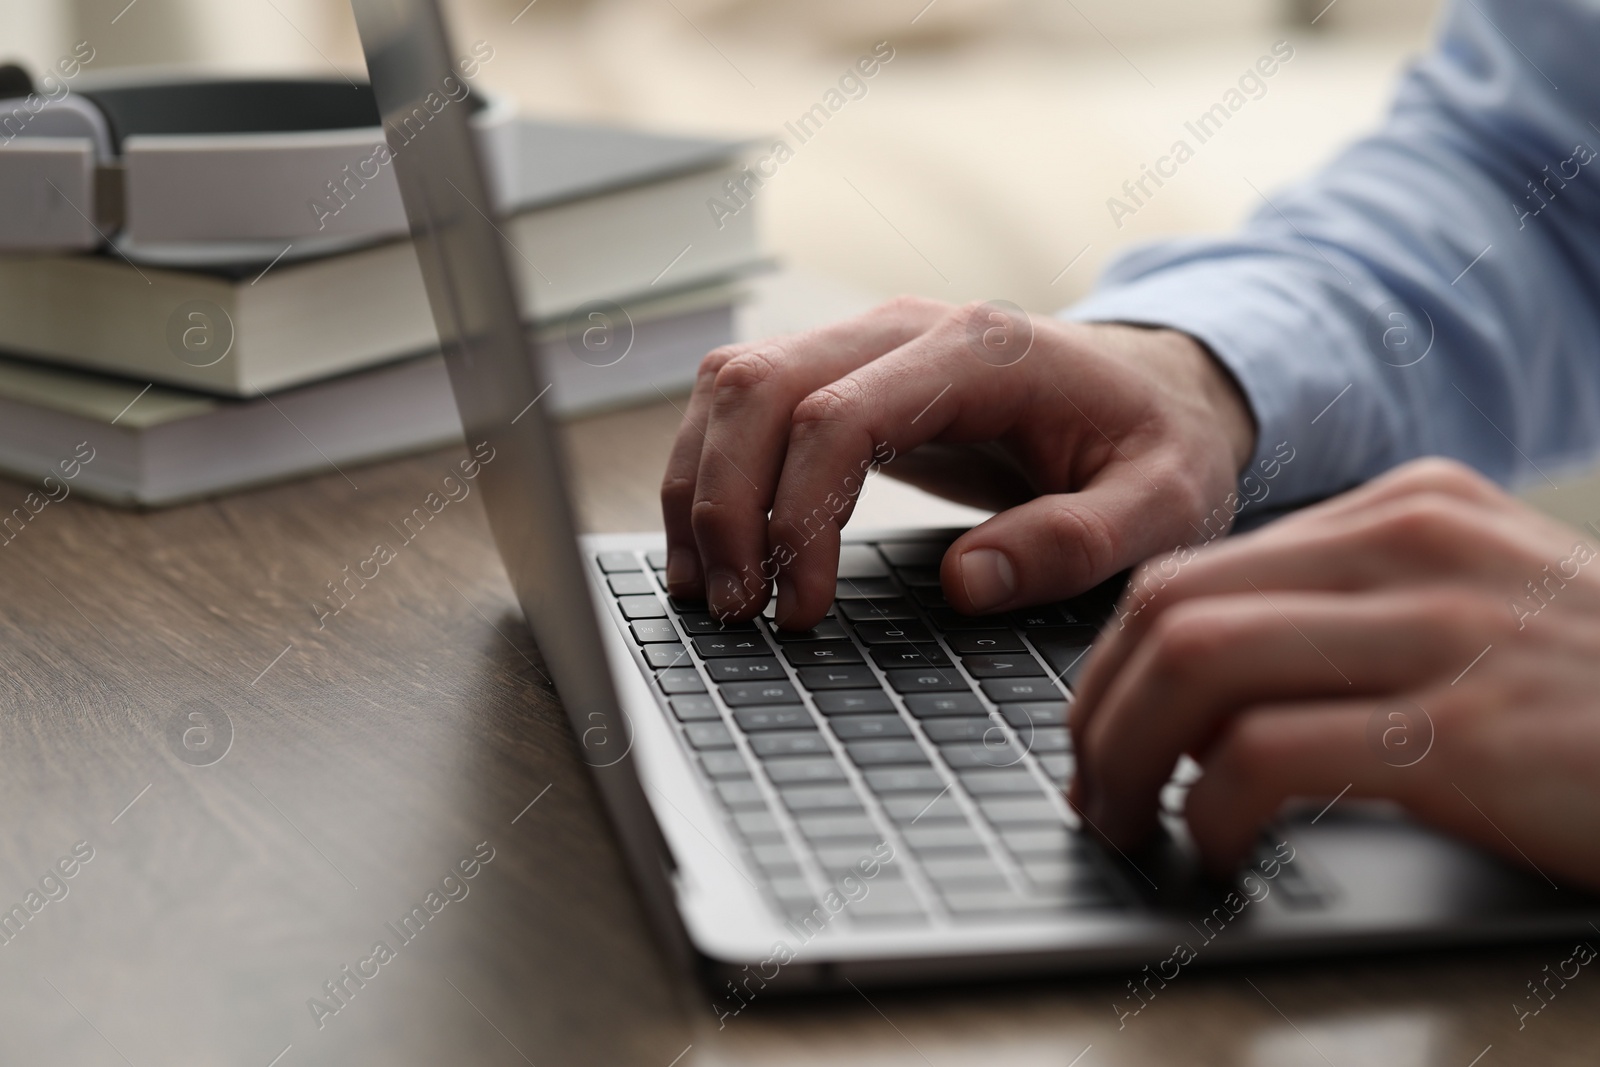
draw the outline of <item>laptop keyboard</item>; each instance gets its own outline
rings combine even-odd
[[[609,552],[595,557],[618,613],[684,743],[748,854],[748,863],[779,916],[860,927],[964,924],[1124,907],[1132,899],[1125,884],[1085,835],[1060,792],[1074,770],[1066,716],[1072,686],[1111,601],[1107,594],[990,617],[963,616],[949,607],[939,587],[938,566],[946,545],[935,540],[843,545],[835,603],[824,621],[807,633],[778,632],[769,616],[725,626],[698,604],[676,604],[665,594],[665,552]],[[1169,786],[1168,805],[1183,798]]]

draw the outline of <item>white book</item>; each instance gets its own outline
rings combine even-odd
[[[163,506],[307,474],[344,472],[359,484],[359,464],[460,441],[462,431],[443,359],[436,353],[395,362],[254,399],[229,399],[8,358],[0,358],[0,470],[35,483],[45,479],[34,503],[65,491],[124,506]],[[569,415],[684,390],[692,381],[701,356],[734,337],[736,290],[725,286],[629,309],[634,325],[631,349],[616,362],[577,352],[560,328],[539,331],[543,365],[552,383],[537,402]],[[25,528],[32,508],[19,501],[14,513],[0,515],[0,541],[10,541]],[[65,480],[64,462],[76,473]]]
[[[411,242],[400,239],[324,258],[201,270],[132,265],[111,254],[0,257],[0,351],[226,396],[250,397],[349,372],[436,347],[435,327]],[[738,144],[658,137],[602,128],[547,124],[530,128],[517,211],[502,227],[524,314],[529,320],[550,321],[600,299],[627,304],[742,276],[764,266],[751,210],[715,220],[706,205],[738,171]]]

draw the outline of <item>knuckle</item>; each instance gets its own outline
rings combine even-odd
[[[860,410],[866,398],[863,389],[854,379],[844,378],[831,383],[808,394],[794,409],[792,423],[797,428],[815,424],[846,422]]]
[[[909,294],[900,294],[889,299],[877,307],[879,312],[896,316],[922,318],[945,307],[943,303],[925,297]]]
[[[781,371],[781,354],[773,347],[764,347],[738,353],[727,360],[715,374],[715,388],[717,392],[746,392],[759,387],[775,379]]]
[[[696,485],[696,479],[669,473],[662,481],[660,489],[660,498],[664,507],[673,510],[692,507]]]
[[[714,538],[727,532],[731,529],[735,521],[733,513],[727,504],[721,501],[701,497],[693,502],[690,509],[690,522],[697,539],[710,537]]]
[[[1153,668],[1162,675],[1175,676],[1206,670],[1220,653],[1237,638],[1210,613],[1190,603],[1175,605],[1164,612],[1153,624],[1148,638]]]
[[[1434,557],[1458,544],[1462,537],[1472,532],[1471,524],[1465,521],[1457,503],[1445,495],[1425,490],[1407,498],[1383,519],[1377,532],[1379,539],[1390,547],[1421,552]]]
[[[1048,515],[1047,528],[1059,559],[1066,568],[1073,569],[1086,581],[1109,575],[1114,562],[1121,558],[1122,544],[1118,532],[1097,513],[1063,499]]]
[[[714,378],[728,362],[745,351],[747,346],[737,344],[728,344],[714,349],[701,359],[697,373],[700,378]]]
[[[1396,472],[1395,479],[1399,484],[1423,491],[1431,491],[1468,499],[1481,499],[1501,492],[1493,482],[1461,462],[1443,457],[1427,457],[1407,464]]]

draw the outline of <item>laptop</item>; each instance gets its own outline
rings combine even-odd
[[[1263,832],[1259,851],[1227,886],[1200,879],[1179,813],[1198,767],[1186,761],[1163,792],[1163,834],[1135,855],[1098,845],[1061,796],[1074,764],[1065,718],[1079,664],[1114,602],[1114,584],[1062,603],[985,619],[956,614],[941,596],[936,567],[957,530],[847,532],[830,616],[807,634],[780,633],[765,616],[734,626],[666,595],[659,535],[577,536],[560,445],[542,396],[549,381],[519,316],[507,255],[459,89],[460,75],[435,0],[353,0],[373,87],[388,128],[408,131],[391,148],[467,442],[495,450],[479,481],[494,539],[655,924],[667,945],[707,973],[731,1013],[756,991],[1120,968],[1141,983],[1171,979],[1181,967],[1239,959],[1466,944],[1592,932],[1596,900],[1412,824],[1390,807],[1345,801],[1286,816]]]

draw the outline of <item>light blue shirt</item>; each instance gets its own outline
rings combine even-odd
[[[1273,483],[1274,504],[1328,496],[1419,455],[1455,456],[1502,482],[1542,481],[1596,454],[1600,442],[1600,2],[1577,0],[1455,0],[1446,12],[1435,48],[1403,77],[1392,112],[1378,132],[1356,143],[1308,181],[1276,193],[1237,234],[1226,238],[1173,240],[1135,250],[1112,265],[1095,295],[1065,313],[1068,318],[1171,326],[1202,340],[1237,377],[1260,424],[1257,461],[1268,461],[1282,441],[1295,450]]]

